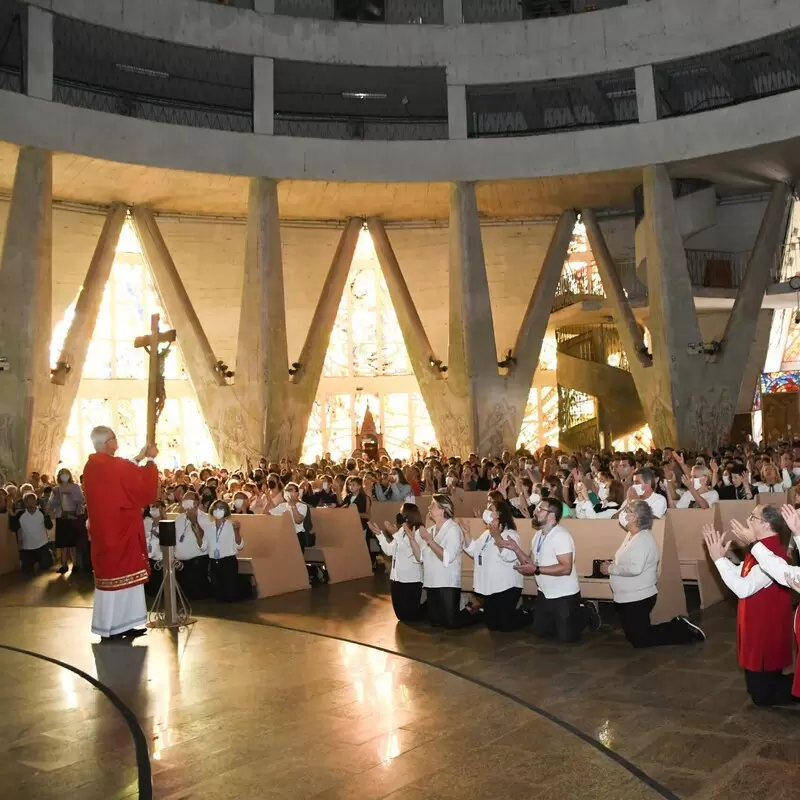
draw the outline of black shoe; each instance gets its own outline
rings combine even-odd
[[[146,629],[130,629],[118,635],[121,639],[134,639],[146,635],[147,631]]]
[[[601,615],[600,615],[598,602],[593,600],[586,600],[584,603],[584,607],[586,611],[589,622],[589,627],[595,631],[599,631],[601,627],[602,623]]]
[[[696,641],[701,642],[706,642],[706,636],[704,632],[700,627],[693,623],[685,616],[681,615],[675,618],[679,620],[689,628],[692,634],[692,638]]]
[[[57,570],[58,574],[66,574],[68,571],[68,567],[64,565],[63,565]]]

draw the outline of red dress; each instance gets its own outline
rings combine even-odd
[[[130,461],[99,452],[89,456],[83,475],[84,489],[88,518],[88,526],[91,543],[91,558],[94,571],[96,588],[105,591],[125,589],[147,582],[150,570],[143,524],[143,509],[158,498],[158,469],[152,462],[141,468]]]
[[[769,586],[748,597],[739,600],[737,615],[737,651],[739,665],[746,670],[754,672],[780,671],[792,663],[792,600],[790,590],[774,582]],[[771,536],[760,541],[767,549],[786,560],[787,553],[778,536]],[[744,578],[759,562],[748,552],[741,573]]]

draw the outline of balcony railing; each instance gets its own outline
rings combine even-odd
[[[596,325],[585,325],[563,326],[556,329],[557,352],[587,361],[603,364],[627,371],[630,369],[616,326],[608,324],[598,324]]]
[[[462,0],[462,12],[465,23],[501,22],[563,16],[605,9],[628,4],[628,0]]]
[[[788,281],[792,276],[800,275],[800,241],[795,241],[786,245],[782,248],[778,273],[778,281],[783,282]]]
[[[687,264],[693,286],[697,288],[734,289],[739,287],[746,271],[749,255],[749,251],[739,252],[730,252],[687,249],[686,254]]]
[[[558,284],[552,309],[554,312],[583,301],[598,298],[605,298],[602,282],[596,266],[592,265],[588,268],[575,271],[567,270],[563,272]],[[616,262],[627,298],[634,301],[645,299],[647,295],[646,286],[638,279],[634,260]]]
[[[468,133],[470,137],[511,136],[539,134],[633,123],[638,122],[638,109],[634,74],[632,69],[559,80],[492,85],[467,86]]]
[[[275,135],[329,139],[397,141],[402,140],[432,140],[448,138],[448,122],[446,118],[428,119],[403,119],[384,117],[339,117],[281,113],[275,115],[274,128]]]
[[[275,0],[275,13],[288,16],[333,20],[341,20],[371,23],[402,24],[444,24],[443,0]]]
[[[653,66],[659,118],[686,115],[736,104],[793,90],[800,89],[800,29],[787,32],[737,46],[691,58],[662,63]]]

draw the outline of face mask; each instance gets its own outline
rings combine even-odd
[[[534,505],[539,503],[541,499],[541,496],[537,493],[532,493],[530,496],[530,503]]]
[[[700,489],[703,483],[703,479],[699,478],[694,478],[693,481],[693,485],[696,490]]]
[[[291,499],[291,494],[287,492],[285,493],[284,494],[284,498],[286,502],[289,502]]]
[[[181,505],[184,509],[189,510],[193,509],[194,507],[194,501],[190,499],[186,500],[183,500]]]
[[[66,483],[68,482],[68,478],[69,476],[65,474],[60,474],[59,477],[59,482],[62,483]]]
[[[150,515],[152,519],[159,519],[160,517],[160,508],[156,507],[150,509]]]
[[[726,487],[731,485],[731,479],[729,475],[725,474],[722,477],[723,483]]]
[[[794,467],[792,470],[792,474],[795,476],[800,476],[800,467]]]
[[[633,488],[636,493],[640,497],[644,495],[645,491],[645,487],[643,485],[639,484],[633,484]]]
[[[330,484],[327,482],[323,482],[322,485],[322,490],[326,492],[329,490]]]
[[[447,485],[449,486],[453,486],[456,482],[456,478],[452,477],[453,476],[448,476],[446,480]]]
[[[482,517],[483,521],[486,525],[490,525],[495,519],[494,512],[486,508],[483,512]]]
[[[234,507],[237,509],[241,509],[244,505],[244,499],[242,498],[236,498],[234,501]]]
[[[221,519],[225,517],[225,510],[221,508],[217,508],[213,510],[213,515],[215,519]]]
[[[174,502],[175,498],[175,495],[172,493],[168,493],[167,496],[167,500],[170,502]]]

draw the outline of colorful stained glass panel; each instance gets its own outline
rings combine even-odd
[[[760,381],[760,389],[762,394],[773,393],[781,393],[796,392],[800,391],[800,371],[780,371],[769,373],[762,373]]]

